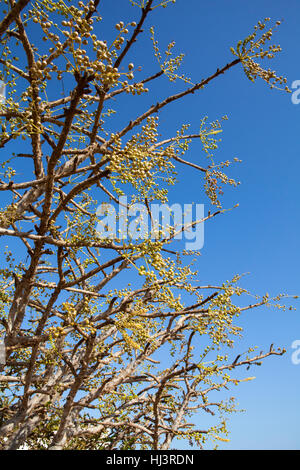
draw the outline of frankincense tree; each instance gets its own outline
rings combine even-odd
[[[234,410],[234,400],[211,399],[211,392],[227,389],[241,380],[234,375],[236,368],[258,364],[267,356],[283,354],[284,350],[272,348],[259,354],[249,352],[229,360],[226,351],[241,332],[236,319],[245,310],[270,303],[268,295],[247,306],[238,306],[236,299],[248,293],[239,286],[239,276],[221,285],[201,285],[197,280],[197,272],[189,256],[198,254],[183,249],[174,231],[165,232],[160,225],[156,236],[124,237],[122,233],[106,236],[97,229],[100,218],[99,203],[108,202],[116,208],[122,195],[127,197],[127,210],[135,203],[145,204],[152,223],[157,225],[149,210],[151,203],[168,203],[168,185],[176,185],[176,177],[187,178],[190,171],[198,172],[204,191],[215,210],[191,225],[200,224],[222,212],[221,195],[225,185],[237,185],[224,171],[230,162],[215,162],[214,152],[221,127],[221,121],[209,123],[204,117],[196,133],[183,123],[182,128],[162,137],[159,132],[159,112],[194,92],[204,93],[207,85],[236,66],[241,67],[250,80],[262,79],[271,87],[287,89],[285,78],[262,66],[281,49],[271,43],[273,30],[268,18],[256,25],[253,33],[230,50],[234,57],[199,82],[193,83],[179,71],[183,55],[173,56],[174,42],[170,43],[165,54],[161,52],[152,26],[147,37],[152,40],[157,69],[147,71],[148,63],[134,65],[135,43],[147,35],[146,23],[154,9],[168,6],[171,0],[130,0],[135,17],[127,24],[120,20],[106,40],[101,33],[101,1],[7,0],[1,2],[4,15],[0,23],[1,63],[0,77],[6,87],[6,98],[0,104],[2,163],[0,189],[3,199],[0,221],[2,252],[0,303],[1,309],[1,340],[5,347],[5,360],[0,377],[0,444],[3,449],[17,449],[25,445],[31,449],[167,449],[175,439],[184,439],[200,448],[209,439],[227,439],[225,415]],[[146,108],[137,116],[131,110],[131,103],[151,94],[151,87],[159,79],[179,83],[181,90]],[[203,159],[197,164],[186,160],[185,152],[197,138],[203,147]],[[194,415],[201,424],[201,413],[210,413],[217,420],[209,427],[191,423]],[[127,124],[120,126],[110,119],[119,98],[123,100],[119,111]],[[143,65],[143,79],[135,79],[139,65]]]

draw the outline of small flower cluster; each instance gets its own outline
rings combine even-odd
[[[244,67],[245,74],[249,79],[250,81],[254,82],[257,77],[259,77],[269,84],[271,88],[276,88],[283,89],[288,92],[290,91],[287,85],[287,79],[282,76],[277,76],[276,72],[270,69],[266,70],[258,63],[254,60],[255,58],[262,59],[271,59],[275,57],[275,54],[281,51],[281,46],[272,44],[265,48],[266,43],[272,39],[274,27],[267,30],[265,30],[267,24],[270,20],[270,18],[265,18],[264,22],[259,22],[255,25],[253,33],[242,41],[238,42],[236,49],[231,48],[231,52],[240,59]],[[280,25],[282,21],[277,21],[275,27]],[[260,31],[262,32],[261,36],[257,37]]]

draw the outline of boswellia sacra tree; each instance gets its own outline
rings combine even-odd
[[[0,68],[7,95],[0,105],[1,191],[2,199],[0,217],[1,257],[0,281],[2,364],[0,378],[0,447],[6,450],[23,448],[39,449],[168,449],[179,438],[200,449],[209,441],[227,440],[226,415],[234,410],[234,399],[211,394],[238,384],[237,368],[255,366],[268,356],[284,354],[284,350],[272,347],[258,354],[252,349],[229,360],[228,352],[241,332],[237,319],[243,311],[271,303],[280,308],[282,295],[272,300],[266,295],[249,305],[239,306],[239,298],[249,294],[239,286],[239,276],[220,285],[202,285],[197,279],[197,250],[187,250],[179,236],[188,228],[167,226],[153,217],[151,206],[168,203],[168,186],[196,171],[212,210],[190,223],[190,230],[223,212],[220,198],[225,185],[238,185],[225,172],[230,162],[217,162],[214,155],[222,120],[209,123],[204,115],[195,132],[184,123],[170,135],[161,135],[159,125],[160,110],[174,109],[177,102],[192,94],[203,93],[219,76],[239,67],[251,81],[262,79],[269,87],[287,89],[285,79],[263,65],[281,49],[272,43],[272,35],[279,22],[271,24],[269,17],[258,23],[252,32],[229,51],[229,60],[194,83],[180,71],[183,55],[174,56],[174,42],[169,43],[165,54],[160,50],[151,21],[152,12],[176,0],[128,0],[132,21],[114,24],[108,38],[103,37],[101,2],[51,0],[25,1],[6,0],[2,2]],[[137,41],[152,40],[157,69],[148,70],[149,61],[135,65],[134,56]],[[143,108],[146,96],[151,96],[151,87],[158,82],[177,87],[175,92]],[[121,222],[120,207],[129,214],[134,204],[145,208],[143,220],[137,216],[131,232],[124,230],[129,217]],[[184,155],[197,139],[204,150],[196,164]],[[215,418],[213,425],[201,426],[201,418],[207,412]],[[146,219],[154,230],[144,231]],[[119,118],[115,121],[112,116],[117,105]]]

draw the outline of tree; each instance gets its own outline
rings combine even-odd
[[[203,89],[211,82],[239,65],[251,81],[261,78],[271,87],[287,88],[286,79],[260,64],[272,58],[281,48],[271,44],[273,31],[268,18],[256,25],[253,33],[230,50],[235,58],[195,84],[178,72],[184,55],[173,56],[174,42],[169,43],[164,59],[152,28],[150,34],[159,67],[135,82],[138,69],[131,61],[136,40],[142,40],[144,24],[155,8],[167,6],[170,0],[131,1],[140,17],[126,25],[120,20],[107,40],[100,39],[101,5],[97,0],[86,3],[43,0],[32,2],[10,0],[0,26],[2,78],[8,94],[1,106],[2,129],[0,147],[5,149],[0,187],[6,202],[0,216],[0,234],[7,245],[1,272],[1,333],[5,348],[5,362],[0,379],[1,389],[0,442],[3,449],[16,449],[24,445],[32,449],[168,449],[175,439],[184,439],[202,449],[208,439],[227,440],[225,415],[234,411],[234,399],[210,400],[211,392],[223,390],[242,381],[234,375],[236,367],[258,365],[268,356],[284,354],[283,348],[255,354],[253,349],[232,359],[227,356],[241,330],[236,319],[243,311],[275,302],[280,309],[281,295],[271,300],[267,295],[244,307],[238,306],[238,297],[249,293],[239,286],[239,276],[218,286],[198,284],[196,267],[198,248],[192,252],[183,247],[181,235],[224,212],[220,201],[224,185],[238,185],[223,172],[231,162],[215,162],[214,154],[222,121],[209,122],[204,117],[199,131],[191,133],[185,124],[171,135],[161,137],[159,133],[159,111]],[[201,218],[176,227],[153,218],[153,204],[168,204],[168,185],[176,185],[176,176],[189,177],[183,170],[199,172],[204,190],[214,210]],[[137,116],[130,114],[131,102],[151,93],[151,84],[164,79],[181,84],[181,90],[145,109]],[[190,145],[197,139],[201,142],[208,165],[190,162],[183,158]],[[214,425],[202,429],[191,423],[191,417],[202,412],[217,415]],[[128,102],[120,105],[127,125],[116,129],[110,119],[119,98]],[[67,91],[59,98],[56,85],[60,82]],[[134,216],[141,213],[127,226],[126,212]]]

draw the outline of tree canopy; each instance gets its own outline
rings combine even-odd
[[[155,36],[156,28],[147,26],[154,9],[170,6],[171,0],[130,0],[133,19],[126,24],[120,19],[106,39],[101,34],[101,1],[9,1],[0,26],[1,49],[0,76],[5,85],[6,98],[0,103],[2,166],[0,186],[4,201],[0,216],[3,257],[0,272],[1,341],[6,346],[0,379],[0,443],[2,449],[17,449],[25,445],[31,449],[169,449],[174,441],[181,438],[197,448],[205,447],[207,441],[227,440],[226,415],[235,410],[234,396],[226,400],[213,392],[227,390],[243,381],[236,374],[236,369],[258,365],[268,356],[284,354],[284,349],[274,348],[258,353],[252,348],[230,360],[229,354],[242,331],[237,318],[246,310],[265,305],[282,308],[282,294],[271,300],[268,295],[246,304],[238,303],[242,297],[249,298],[249,292],[239,285],[240,275],[220,285],[202,285],[197,274],[199,246],[191,250],[183,243],[182,235],[198,227],[223,213],[222,195],[226,185],[237,186],[238,182],[228,176],[226,170],[234,161],[217,161],[215,157],[224,118],[209,122],[205,115],[197,126],[184,124],[171,135],[160,135],[160,110],[171,108],[190,94],[202,93],[222,75],[238,66],[252,82],[262,79],[268,87],[288,90],[286,79],[264,65],[281,49],[272,42],[273,31],[280,23],[271,24],[269,17],[259,21],[252,32],[229,51],[229,60],[195,83],[181,71],[183,54],[175,55],[173,41],[163,53]],[[153,207],[168,209],[168,187],[176,185],[178,178],[188,180],[190,172],[197,172],[211,210],[177,228],[153,217]],[[157,69],[147,70],[147,64],[134,64],[135,43],[146,39],[152,40]],[[150,89],[159,79],[162,87],[169,81],[177,89],[159,102]],[[203,146],[199,162],[189,161],[185,155],[197,140]],[[154,101],[135,115],[135,103],[149,95]],[[216,421],[210,426],[199,427],[202,412],[212,415]],[[112,119],[117,107],[121,118],[117,122]],[[143,215],[130,220],[138,211]]]

